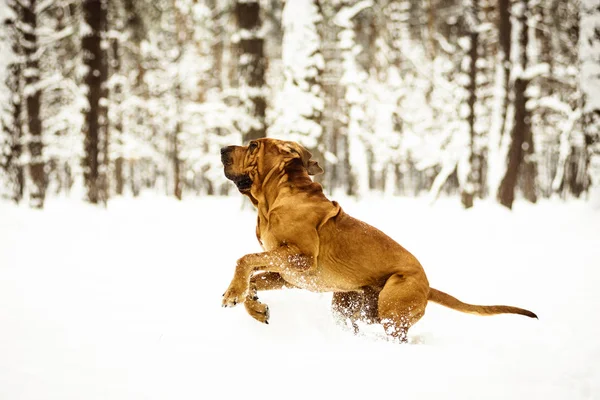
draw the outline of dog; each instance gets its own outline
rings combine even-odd
[[[506,313],[538,318],[533,312],[521,308],[501,305],[485,306],[464,303],[450,295],[430,287],[423,267],[411,253],[381,231],[345,213],[338,203],[327,199],[320,184],[312,180],[310,176],[324,173],[309,151],[298,143],[270,138],[251,140],[247,146],[229,146],[221,149],[221,158],[226,178],[232,181],[240,192],[249,198],[258,211],[256,236],[264,252],[245,255],[238,260],[232,281],[223,295],[222,307],[232,307],[243,303],[250,316],[263,323],[269,323],[269,307],[260,302],[257,295],[259,291],[279,289],[286,287],[302,288],[314,292],[333,292],[332,308],[335,315],[352,324],[354,331],[358,334],[358,322],[382,325],[386,333],[392,340],[407,342],[408,329],[422,317],[429,301],[463,312],[480,315],[492,315]]]

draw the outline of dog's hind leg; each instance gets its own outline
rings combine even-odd
[[[246,310],[248,314],[258,321],[262,323],[268,324],[269,316],[269,307],[258,300],[257,292],[267,290],[276,290],[281,289],[284,287],[293,287],[282,278],[279,273],[273,272],[264,272],[252,276],[250,280],[250,288],[244,304]]]
[[[428,295],[429,287],[427,281],[424,277],[416,276],[404,276],[400,274],[393,274],[386,282],[379,295],[378,310],[378,314],[381,322],[387,334],[394,339],[404,343],[408,341],[407,337],[408,329],[418,321],[424,314],[428,299]]]
[[[332,300],[332,311],[335,317],[345,323],[350,323],[355,334],[359,333],[358,321],[370,324],[378,322],[377,307],[379,290],[369,287],[364,287],[361,291],[343,292],[334,292]]]
[[[359,315],[364,303],[364,295],[360,292],[352,291],[354,292],[337,292],[333,293],[332,302],[332,311],[335,317],[342,322],[346,323],[350,323],[355,334],[359,334],[359,328],[356,321],[359,319]]]

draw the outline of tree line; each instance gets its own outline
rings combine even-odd
[[[47,197],[83,188],[87,202],[105,205],[111,197],[157,190],[180,199],[187,195],[225,195],[231,188],[223,178],[218,148],[269,135],[301,142],[324,164],[326,174],[319,178],[327,191],[361,197],[371,191],[407,196],[426,195],[433,201],[440,195],[458,196],[466,208],[489,196],[510,208],[518,195],[534,203],[539,197],[585,195],[598,175],[594,168],[600,149],[600,10],[594,0],[379,0],[82,0],[5,0],[0,9],[2,46],[0,112],[0,195],[41,209]]]

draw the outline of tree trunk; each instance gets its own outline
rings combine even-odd
[[[22,8],[22,22],[24,27],[22,31],[23,43],[27,43],[23,47],[25,58],[25,87],[24,91],[25,95],[27,115],[27,124],[29,136],[28,147],[30,155],[29,173],[32,183],[30,190],[30,205],[35,208],[43,208],[45,198],[46,182],[46,176],[43,155],[42,126],[40,114],[41,110],[41,91],[39,87],[40,76],[39,63],[40,55],[36,30],[37,26],[36,0],[30,0],[28,5]]]
[[[222,16],[223,12],[219,4],[219,0],[207,0],[206,4],[211,11],[212,18],[216,23],[212,24],[213,32],[213,38],[210,46],[211,52],[211,56],[212,68],[210,72],[210,78],[207,87],[221,89],[223,88],[222,76],[223,72],[223,57],[225,49],[224,44],[226,33],[225,28],[221,22],[223,20]]]
[[[520,178],[520,188],[525,199],[533,203],[537,203],[537,190],[538,162],[535,151],[532,126],[530,122],[526,124],[524,133],[523,152],[523,163],[521,167]],[[520,45],[527,47],[529,41],[532,44],[529,56],[533,59],[523,61],[523,71],[527,67],[529,62],[533,65],[539,65],[540,61],[537,48],[538,46],[536,34],[538,21],[542,19],[539,5],[535,6],[531,5],[531,8],[525,10],[526,15],[523,23],[527,25],[526,33],[521,32],[521,34],[527,34],[529,39]],[[538,94],[533,94],[533,101],[538,102],[540,89],[538,83],[531,91]],[[527,110],[526,120],[530,121],[532,117],[531,111]],[[531,98],[525,98],[526,102]],[[524,55],[527,56],[527,50]],[[532,77],[527,78],[532,80]]]
[[[466,182],[461,185],[461,200],[464,207],[469,208],[473,207],[475,194],[481,195],[481,181],[482,175],[481,171],[482,161],[481,151],[477,142],[477,133],[475,129],[475,106],[477,99],[477,69],[479,38],[478,30],[479,26],[478,15],[477,17],[478,7],[477,0],[471,0],[464,3],[467,9],[465,16],[466,22],[469,32],[468,36],[470,47],[468,57],[469,59],[468,84],[466,88],[468,93],[467,103],[469,111],[467,121],[469,128],[470,141],[469,146],[469,167]]]
[[[264,40],[259,31],[261,27],[260,12],[260,4],[258,0],[238,0],[235,4],[234,12],[240,34],[238,48],[240,80],[239,84],[240,98],[245,105],[249,115],[254,120],[242,134],[244,142],[264,137],[266,136],[266,125],[265,120],[266,100],[264,91],[266,62],[263,48]]]
[[[141,189],[141,184],[139,176],[140,174],[139,170],[141,169],[140,165],[135,165],[140,163],[133,160],[129,160],[129,179],[130,187],[133,197],[138,197],[140,193]]]
[[[117,195],[122,195],[124,190],[124,174],[123,166],[124,162],[123,155],[123,141],[122,137],[123,133],[123,122],[122,118],[121,105],[123,98],[123,89],[121,83],[116,83],[112,88],[111,96],[115,107],[114,115],[115,119],[113,127],[115,139],[115,143],[117,146],[114,175],[115,183],[115,191]],[[121,59],[119,38],[112,38],[112,55],[111,62],[112,68],[111,75],[121,75]]]
[[[123,98],[123,89],[121,83],[116,83],[112,88],[111,96],[115,107],[114,115],[115,119],[113,126],[114,134],[115,134],[116,154],[114,175],[115,183],[115,191],[117,195],[122,195],[124,190],[123,163],[123,143],[122,139],[123,131],[123,127],[122,114],[120,108]],[[111,61],[112,69],[111,73],[113,76],[121,74],[121,60],[119,39],[113,37],[112,42],[112,56]]]
[[[501,67],[503,81],[502,85],[504,89],[504,95],[502,100],[501,111],[500,136],[504,134],[506,123],[507,110],[509,104],[511,59],[510,61],[512,27],[510,19],[510,0],[498,0],[499,20],[499,43],[500,47],[499,58],[499,63]]]
[[[341,77],[341,54],[338,44],[338,37],[339,29],[336,24],[326,23],[321,24],[322,49],[324,58],[323,85],[324,94],[323,125],[323,137],[327,152],[334,157],[323,158],[325,173],[322,179],[326,180],[325,187],[331,192],[343,186],[343,165],[342,138],[343,122],[340,116],[345,115],[342,110],[344,93],[344,89],[340,83]],[[322,2],[322,10],[328,22],[333,18],[339,7],[327,2]]]
[[[496,57],[496,73],[494,93],[494,104],[492,112],[490,129],[488,135],[487,158],[486,162],[487,168],[486,172],[487,190],[492,196],[497,197],[501,180],[506,171],[507,139],[507,116],[509,108],[510,98],[511,43],[512,27],[510,15],[510,0],[499,0],[497,8],[498,12],[497,24],[499,45]]]
[[[181,95],[181,87],[179,83],[176,86],[175,91],[177,115],[177,121],[175,125],[174,131],[171,137],[171,162],[172,162],[174,178],[173,183],[173,194],[178,200],[182,200],[182,188],[183,190],[181,175],[181,165],[179,145],[179,134],[181,130]]]
[[[525,123],[524,135],[522,149],[523,147],[523,163],[521,167],[521,188],[524,198],[533,203],[537,203],[537,187],[536,183],[537,179],[537,161],[534,147],[533,134],[530,123]],[[525,118],[530,119],[530,113],[528,110]]]
[[[107,179],[107,163],[108,159],[107,150],[108,137],[107,98],[108,92],[106,84],[108,72],[108,68],[106,47],[102,45],[103,40],[107,40],[106,36],[107,28],[107,0],[85,0],[83,6],[85,23],[89,25],[90,31],[82,38],[82,47],[84,55],[84,62],[87,68],[87,72],[84,81],[87,88],[87,98],[89,105],[85,112],[85,119],[84,130],[85,136],[84,145],[85,157],[83,161],[85,183],[87,190],[87,200],[94,204],[101,202],[105,204],[108,200]]]
[[[527,67],[527,45],[528,41],[527,12],[527,0],[522,0],[517,6],[518,13],[516,14],[519,24],[519,45],[517,57],[517,63],[520,67],[520,74],[515,78],[514,87],[514,104],[515,116],[514,123],[511,133],[511,141],[508,153],[507,168],[499,187],[498,194],[498,201],[503,205],[511,209],[515,196],[515,189],[517,182],[519,173],[524,156],[524,151],[528,153],[528,141],[532,141],[531,136],[531,128],[529,111],[526,109],[527,97],[526,92],[528,81],[523,74]]]

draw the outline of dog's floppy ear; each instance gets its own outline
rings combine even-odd
[[[311,160],[309,160],[308,163],[307,170],[310,176],[311,175],[319,175],[324,173],[324,171],[320,166],[317,161]]]
[[[287,142],[285,146],[284,145],[284,150],[291,154],[296,158],[300,158],[304,167],[306,168],[309,175],[318,175],[324,173],[323,169],[319,165],[317,161],[311,159],[312,155],[306,148],[299,144],[294,142]]]

